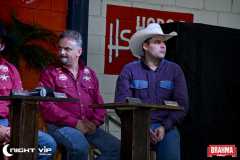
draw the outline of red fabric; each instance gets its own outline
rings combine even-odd
[[[99,85],[98,80],[93,70],[85,66],[83,62],[79,59],[79,70],[78,75],[76,80],[69,70],[64,66],[59,63],[51,66],[43,71],[40,77],[40,83],[39,83],[41,87],[52,87],[55,92],[65,93],[68,98],[75,98],[79,99],[79,102],[40,102],[40,110],[44,118],[47,122],[51,122],[57,125],[66,125],[75,128],[78,120],[81,120],[95,122],[100,126],[104,123],[104,117],[106,113],[106,109],[89,108],[88,105],[95,104],[102,104],[103,100],[99,92]]]

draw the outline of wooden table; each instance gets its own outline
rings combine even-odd
[[[14,153],[12,157],[10,157],[11,159],[16,160],[36,160],[37,158],[38,142],[38,135],[39,113],[39,107],[40,101],[66,101],[77,102],[78,100],[79,99],[71,98],[57,98],[51,97],[31,96],[9,95],[11,96],[0,96],[0,100],[11,100],[12,104],[10,111],[12,113],[10,114],[11,120],[11,126],[10,147],[13,148],[35,148],[35,152],[33,153]]]
[[[95,108],[99,108],[112,109],[122,110],[121,136],[121,160],[149,160],[150,150],[150,115],[152,110],[184,110],[184,108],[182,107],[175,106],[157,105],[138,103],[129,102],[126,102],[122,103],[114,103],[98,104],[90,105],[89,107]]]

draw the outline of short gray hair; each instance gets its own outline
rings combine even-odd
[[[82,48],[82,42],[83,44],[82,39],[82,37],[80,33],[76,31],[70,30],[66,30],[60,34],[59,39],[66,38],[68,38],[76,41],[77,43],[77,48]]]

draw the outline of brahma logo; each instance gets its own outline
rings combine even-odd
[[[234,146],[236,145],[209,145],[208,150],[208,152],[207,157],[218,156],[228,156],[237,157],[237,147]]]
[[[135,32],[146,28],[148,24],[153,23],[159,23],[159,24],[175,22],[193,22],[193,14],[185,13],[170,12],[164,11],[145,9],[132,7],[128,7],[112,5],[107,5],[106,25],[105,48],[105,63],[104,74],[119,74],[123,66],[129,63],[138,59],[138,58],[134,57],[129,49],[129,41],[131,37]]]

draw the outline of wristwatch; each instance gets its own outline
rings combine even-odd
[[[163,124],[160,126],[163,126],[165,129],[165,134],[169,132],[169,130],[168,126],[167,126]]]
[[[96,128],[98,128],[98,124],[96,122],[92,122],[95,124]]]

